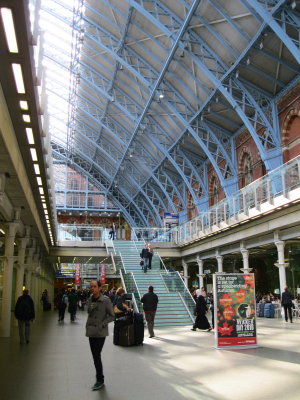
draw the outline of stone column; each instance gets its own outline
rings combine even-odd
[[[24,271],[25,267],[24,263],[25,259],[26,246],[28,242],[28,238],[25,238],[27,237],[17,240],[18,250],[18,265],[16,281],[15,297],[15,301],[17,301],[18,297],[22,295],[23,286],[24,280]]]
[[[218,267],[218,272],[223,272],[223,256],[220,255],[218,251],[216,252],[216,256]]]
[[[26,271],[27,275],[26,280],[26,286],[29,291],[30,296],[34,299],[34,294],[32,277],[33,269],[32,263],[34,248],[32,247],[27,249],[26,264]]]
[[[199,270],[199,274],[197,275],[199,279],[199,288],[203,287],[204,285],[203,276],[204,278],[205,274],[203,274],[203,266],[204,262],[198,255],[197,257],[197,262]]]
[[[246,273],[250,273],[252,269],[253,268],[249,268],[249,252],[245,247],[243,243],[241,243],[241,247],[240,249],[243,259],[243,268],[239,269],[243,272]]]
[[[4,262],[3,281],[2,304],[1,312],[0,329],[0,337],[9,337],[11,332],[11,312],[12,290],[13,264],[15,259],[14,256],[14,244],[17,227],[18,224],[14,222],[8,224],[8,228],[5,237],[5,245]]]
[[[188,272],[188,264],[183,260],[182,259],[182,264],[184,272],[184,276],[183,276],[185,283],[186,287],[188,287],[188,277],[189,279]]]
[[[282,294],[286,285],[286,269],[289,265],[289,263],[285,263],[284,260],[284,250],[285,242],[280,240],[276,240],[275,243],[278,253],[278,263],[273,264],[279,269],[280,294]]]

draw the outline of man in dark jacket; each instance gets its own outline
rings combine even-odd
[[[29,290],[25,289],[22,296],[19,297],[16,303],[15,308],[15,316],[18,321],[20,344],[29,343],[30,331],[30,321],[34,320],[35,316],[34,304],[32,299],[29,295]]]
[[[145,315],[146,320],[149,333],[149,337],[152,338],[155,336],[154,333],[154,321],[157,308],[158,300],[158,296],[154,293],[154,289],[153,286],[149,286],[148,289],[148,293],[144,294],[142,298],[141,297],[141,301],[143,304],[143,308]]]
[[[281,304],[284,308],[285,317],[285,321],[288,322],[288,314],[289,316],[290,321],[292,324],[292,304],[293,306],[292,300],[292,296],[291,292],[288,291],[288,286],[286,286],[284,287],[284,291],[282,294]]]
[[[147,271],[147,269],[149,265],[149,259],[150,255],[149,257],[150,252],[149,251],[148,246],[146,243],[144,249],[143,248],[141,254],[140,252],[140,257],[142,258],[144,263],[143,265],[144,273],[148,272]]]

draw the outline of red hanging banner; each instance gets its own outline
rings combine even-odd
[[[106,282],[106,265],[104,264],[100,264],[100,279],[101,285],[104,285]]]
[[[80,264],[75,264],[75,285],[80,285]]]

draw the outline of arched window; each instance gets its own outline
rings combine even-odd
[[[218,182],[215,176],[214,175],[211,179],[209,187],[209,206],[212,206],[218,203],[219,201],[219,191]]]
[[[253,180],[253,175],[251,158],[249,154],[250,153],[245,152],[243,155],[241,164],[240,165],[240,171],[242,179],[241,186],[242,187],[244,187],[250,184]]]
[[[79,187],[77,179],[73,178],[71,181],[71,190],[78,190],[79,188]]]

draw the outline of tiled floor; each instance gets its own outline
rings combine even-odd
[[[300,320],[292,324],[276,319],[258,319],[259,348],[249,350],[215,350],[214,345],[214,333],[190,331],[190,327],[183,327],[156,329],[157,338],[149,339],[147,334],[143,346],[127,348],[112,345],[112,334],[106,341],[103,352],[106,385],[98,392],[91,392],[90,387],[94,382],[94,368],[87,339],[84,334],[85,314],[79,312],[77,322],[72,325],[67,318],[63,326],[57,323],[56,312],[41,314],[32,327],[31,342],[27,345],[20,345],[15,327],[11,339],[0,338],[0,400],[85,400],[94,399],[127,400],[131,399],[144,400],[175,400],[179,399],[236,400],[296,400],[300,400]],[[109,331],[112,333],[113,323]]]

